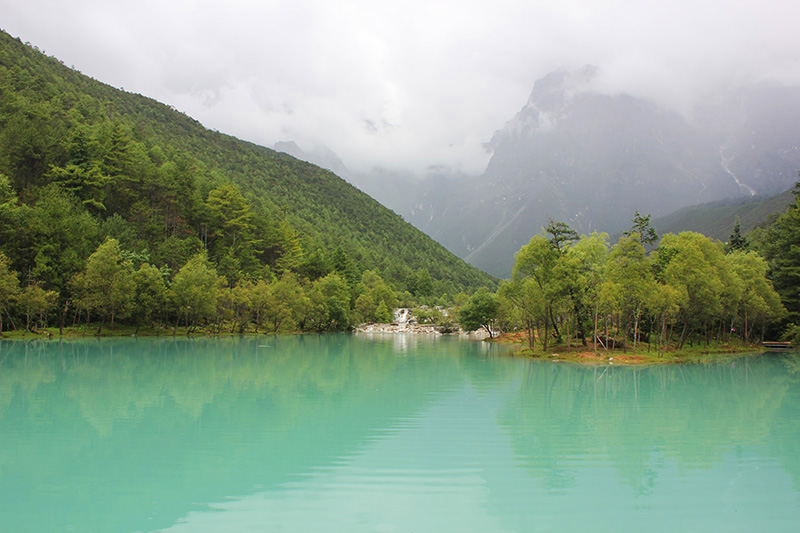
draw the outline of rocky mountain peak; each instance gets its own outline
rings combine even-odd
[[[541,112],[552,112],[562,110],[571,100],[578,93],[589,91],[592,83],[597,76],[599,69],[592,65],[587,65],[575,71],[561,70],[552,72],[535,82],[532,92],[526,105],[536,108]]]

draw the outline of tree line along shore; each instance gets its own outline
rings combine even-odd
[[[579,236],[564,223],[552,221],[517,252],[512,278],[501,282],[496,290],[483,286],[472,294],[434,296],[423,272],[419,285],[429,301],[438,300],[448,308],[423,306],[414,311],[419,322],[437,325],[445,331],[485,329],[491,339],[501,332],[512,332],[504,339],[524,344],[528,355],[553,357],[553,350],[567,354],[628,354],[639,359],[672,357],[677,353],[733,352],[750,349],[767,335],[790,338],[798,331],[791,320],[797,317],[797,301],[779,292],[791,278],[780,270],[787,260],[779,254],[792,247],[779,244],[796,235],[799,208],[796,201],[775,222],[745,238],[736,225],[727,245],[693,232],[658,237],[648,218],[635,213],[632,227],[612,246],[606,233]],[[202,251],[191,257],[174,275],[121,248],[118,241],[109,237],[85,260],[85,267],[69,279],[66,299],[36,283],[21,284],[8,259],[0,254],[0,306],[11,327],[22,331],[59,331],[114,334],[119,333],[172,334],[271,333],[346,331],[363,322],[390,323],[397,307],[416,307],[420,300],[408,291],[400,292],[377,273],[367,269],[354,284],[335,271],[310,282],[290,271],[269,278],[226,280]]]
[[[0,334],[63,334],[268,333],[348,331],[362,322],[390,322],[397,307],[415,308],[422,322],[471,330],[521,332],[530,351],[545,356],[553,346],[577,346],[593,352],[616,349],[640,353],[643,346],[661,354],[699,344],[748,345],[763,339],[800,341],[800,186],[786,211],[743,237],[736,223],[726,244],[693,232],[658,236],[647,216],[634,215],[631,228],[618,240],[601,233],[580,236],[562,222],[552,221],[517,252],[511,279],[500,281],[466,264],[384,207],[328,171],[209,129],[169,106],[91,79],[0,31]]]

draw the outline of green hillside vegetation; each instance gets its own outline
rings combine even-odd
[[[89,78],[0,31],[0,278],[6,281],[0,292],[1,313],[15,325],[35,329],[56,321],[61,325],[92,320],[111,325],[123,321],[132,325],[183,324],[190,329],[209,324],[237,328],[332,330],[345,329],[356,321],[374,319],[380,305],[382,317],[395,301],[430,303],[449,300],[459,293],[495,285],[495,279],[463,262],[402,219],[332,173],[288,156],[208,129],[175,109],[140,95],[127,93]]]
[[[753,201],[742,200],[730,202],[716,202],[687,207],[654,220],[653,224],[660,233],[679,233],[685,231],[693,231],[721,241],[726,242],[738,216],[741,224],[741,232],[746,233],[761,225],[767,224],[774,221],[780,213],[784,211],[793,200],[792,191],[787,191],[782,194],[767,198]]]

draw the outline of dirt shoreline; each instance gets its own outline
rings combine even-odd
[[[616,349],[605,350],[598,344],[598,351],[593,351],[591,346],[573,345],[556,345],[548,348],[544,353],[538,345],[533,351],[528,346],[524,333],[508,333],[503,335],[494,342],[510,345],[518,345],[518,349],[514,352],[514,356],[556,362],[568,362],[587,365],[648,365],[694,363],[728,358],[751,354],[758,354],[766,351],[762,345],[735,345],[728,343],[688,347],[679,350],[674,346],[668,346],[662,354],[646,344],[637,346],[637,351]]]

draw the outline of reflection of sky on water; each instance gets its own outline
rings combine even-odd
[[[191,531],[418,531],[641,530],[783,530],[800,520],[800,415],[800,367],[795,360],[764,357],[704,366],[629,368],[563,365],[499,356],[498,345],[435,337],[379,334],[372,340],[354,336],[265,337],[256,339],[127,340],[26,344],[0,343],[0,530]]]
[[[521,455],[519,445],[514,443],[514,430],[497,418],[519,393],[520,379],[511,379],[486,391],[469,385],[440,391],[430,397],[430,404],[411,417],[396,419],[357,450],[324,468],[316,468],[275,489],[210,504],[207,509],[189,512],[167,531],[267,530],[421,532],[581,530],[604,531],[657,531],[702,530],[748,531],[761,528],[774,531],[787,530],[800,516],[798,493],[783,467],[767,453],[763,445],[736,446],[708,467],[687,467],[664,453],[658,446],[650,446],[646,457],[650,487],[627,486],[614,457],[575,442],[575,451],[557,459],[558,465],[534,447]],[[553,482],[552,471],[561,472],[561,482]],[[626,438],[635,442],[638,436],[632,433]]]
[[[489,507],[491,491],[486,473],[500,469],[511,475],[506,481],[516,478],[514,485],[531,484],[531,479],[522,472],[515,472],[513,454],[506,436],[498,430],[492,414],[502,396],[481,397],[470,388],[436,394],[432,405],[412,417],[395,420],[358,450],[325,468],[316,468],[274,491],[259,492],[250,496],[214,503],[207,510],[191,512],[167,531],[222,531],[232,528],[237,530],[372,531],[386,532],[405,531],[515,531],[503,525],[502,517],[494,516]]]

